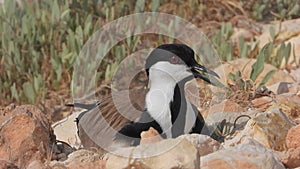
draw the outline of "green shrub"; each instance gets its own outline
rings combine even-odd
[[[11,0],[5,0],[3,5],[0,9],[0,32],[1,37],[0,46],[0,52],[1,68],[6,71],[1,71],[0,84],[1,93],[2,98],[11,101],[35,103],[38,99],[43,99],[48,90],[57,90],[62,83],[66,83],[64,77],[69,77],[72,71],[73,64],[83,44],[99,26],[102,21],[100,11],[91,11],[90,7],[94,4],[80,3],[73,1],[69,5],[68,1],[61,1],[57,0],[45,1],[36,0],[24,3],[18,6],[16,2]]]
[[[143,0],[134,1],[122,0],[95,0],[91,1],[69,0],[33,0],[19,5],[13,0],[5,0],[0,9],[0,67],[1,71],[0,81],[1,99],[9,101],[31,103],[35,103],[44,99],[49,91],[66,90],[70,90],[62,87],[70,85],[70,79],[73,70],[73,66],[82,47],[91,35],[105,24],[122,16],[136,12],[151,11],[159,11],[161,5],[172,2],[166,0],[162,1],[156,0],[151,0],[147,1]],[[128,38],[111,49],[108,55],[105,59],[97,74],[97,78],[109,81],[114,73],[118,64],[123,58],[126,55],[137,50],[144,36],[137,36]],[[247,57],[253,50],[247,42],[240,40],[238,47],[238,56],[234,52],[234,47],[229,38],[233,32],[232,25],[227,23],[222,25],[221,29],[212,40],[218,52],[224,61],[228,61],[238,57]],[[172,13],[182,17],[189,18],[205,7],[205,3],[194,0],[184,1],[178,0],[173,3],[177,9]],[[282,59],[287,59],[287,53],[291,52],[291,48],[290,44],[278,44],[274,41],[272,57],[265,55],[265,61],[278,66]],[[280,0],[284,7],[278,6],[276,12],[288,5],[287,12],[282,14],[282,16],[298,16],[298,4],[286,0]],[[157,44],[174,42],[174,39],[159,35],[153,39]],[[270,9],[263,6],[263,10]],[[290,4],[295,4],[293,9]]]
[[[0,45],[0,66],[1,70],[0,85],[1,95],[2,99],[9,101],[32,103],[43,100],[49,91],[66,90],[69,92],[69,88],[62,89],[62,86],[70,85],[70,77],[72,77],[73,66],[82,47],[91,36],[105,24],[122,16],[146,10],[151,11],[158,11],[160,1],[154,0],[147,2],[143,0],[134,1],[120,0],[105,0],[82,1],[76,0],[53,0],[49,1],[43,0],[35,0],[18,5],[15,0],[5,0],[3,5],[0,9],[0,34],[1,38]],[[137,45],[140,41],[140,37],[130,37],[114,47],[105,59],[97,74],[97,78],[109,81],[116,70],[116,66],[122,60],[125,55],[125,48],[128,53],[137,50]]]
[[[243,0],[242,3],[246,4],[247,2],[251,3],[250,9],[248,10],[251,10],[250,15],[252,18],[261,21],[268,21],[276,19],[281,20],[291,19],[296,18],[300,16],[300,1],[298,0],[265,0],[249,1],[245,1]]]

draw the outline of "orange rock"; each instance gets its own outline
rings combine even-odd
[[[300,125],[298,125],[293,127],[288,131],[288,133],[286,139],[286,143],[288,148],[296,148],[300,147]]]
[[[50,166],[54,169],[105,169],[106,167],[106,161],[101,159],[101,155],[96,152],[95,152],[88,150],[83,149],[75,151],[73,153],[69,154],[68,159],[64,161],[52,161],[50,164]]]
[[[276,108],[280,109],[289,119],[297,123],[297,119],[299,119],[300,117],[300,97],[299,99],[294,96],[295,97],[290,96],[292,97],[280,96],[282,97],[276,96],[275,100],[276,100],[277,103],[269,107],[268,110],[270,110]],[[298,123],[299,125],[299,122]]]
[[[99,160],[94,162],[90,162],[82,161],[84,162],[79,161],[75,161],[67,166],[68,169],[105,169],[105,161],[103,160]]]
[[[18,169],[18,167],[14,164],[12,164],[14,163],[10,161],[5,159],[0,159],[0,168],[3,169]]]
[[[296,82],[300,83],[300,68],[296,68],[298,69],[292,69],[290,74]]]
[[[35,160],[31,162],[27,167],[29,169],[50,169],[50,167],[45,165],[45,164],[38,160]]]
[[[300,147],[299,147],[295,149],[293,148],[289,149],[288,151],[284,153],[283,157],[281,157],[281,159],[282,163],[286,165],[289,168],[295,168],[300,167]]]
[[[5,107],[1,107],[0,110],[0,125],[4,123],[4,122],[14,116],[16,112],[13,111],[14,108],[15,110],[16,105],[14,104],[10,104],[9,106]]]
[[[289,102],[293,102],[299,105],[300,105],[300,97],[296,95],[275,95],[275,98],[276,102],[285,102],[285,101]]]
[[[215,159],[208,161],[204,163],[201,167],[209,169],[215,169],[219,168],[226,169],[248,168],[255,169],[259,169],[259,167],[255,164],[248,161],[231,160],[233,161],[231,162],[227,162],[226,160],[222,159]]]
[[[185,135],[179,136],[187,140],[194,145],[195,149],[196,147],[198,151],[200,155],[200,156],[204,156],[211,153],[215,152],[223,148],[223,146],[218,142],[210,137],[206,135],[194,134],[187,134]]]
[[[252,106],[261,110],[265,110],[271,106],[273,101],[273,99],[272,98],[267,96],[262,96],[264,97],[260,97],[255,99],[251,101]]]
[[[33,161],[44,161],[48,158],[51,157],[49,153],[51,152],[50,145],[54,144],[55,137],[48,121],[45,115],[36,107],[26,105],[28,106],[20,106],[15,108],[12,113],[17,114],[1,126],[0,131],[1,144],[0,147],[0,157],[4,159],[10,159],[14,163],[20,168],[25,168]]]
[[[178,137],[174,139],[165,139],[159,142],[151,144],[147,144],[139,145],[135,147],[130,147],[120,148],[115,151],[110,153],[106,156],[108,159],[106,163],[106,169],[122,169],[126,168],[149,169],[160,169],[183,168],[193,168],[197,169],[200,165],[200,158],[199,154],[197,150],[190,142],[185,139]]]
[[[143,131],[141,134],[141,139],[140,144],[146,144],[158,142],[164,139],[159,135],[159,134],[154,128],[150,127],[150,129],[146,131]]]
[[[236,103],[230,100],[227,99],[218,104],[216,104],[210,107],[211,108],[204,113],[205,115],[220,112],[227,112],[240,113],[245,111],[245,109],[240,106]]]

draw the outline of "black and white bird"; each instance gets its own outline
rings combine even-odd
[[[95,108],[91,109],[90,108],[81,115],[78,121],[79,135],[85,146],[94,146],[101,147],[110,146],[112,142],[124,143],[124,145],[135,145],[139,144],[141,132],[148,130],[151,127],[157,130],[162,137],[167,138],[174,138],[180,135],[191,133],[201,133],[205,126],[205,122],[202,116],[195,106],[186,99],[185,94],[184,87],[186,83],[194,78],[199,78],[209,83],[212,83],[208,75],[219,77],[216,73],[204,67],[195,60],[194,51],[186,45],[182,44],[163,44],[152,50],[146,61],[145,68],[148,77],[149,89],[145,92],[144,109],[140,114],[130,115],[130,110],[128,110],[128,116],[124,117],[124,114],[120,114],[113,104],[111,99],[105,99],[100,102],[100,105],[95,104]],[[128,117],[137,118],[132,121],[127,119]],[[126,109],[126,105],[122,106]],[[140,95],[143,95],[141,91]]]

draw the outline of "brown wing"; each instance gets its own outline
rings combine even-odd
[[[111,144],[117,131],[121,129],[125,124],[138,118],[142,112],[145,106],[145,97],[147,90],[145,89],[133,89],[129,91],[112,92],[109,97],[104,97],[100,102],[100,106],[89,111],[84,114],[80,119],[78,126],[79,136],[84,147],[93,147],[105,149]]]

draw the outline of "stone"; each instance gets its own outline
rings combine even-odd
[[[11,118],[15,115],[16,112],[12,110],[16,108],[16,105],[15,104],[11,104],[5,107],[1,107],[0,110],[0,125],[4,122]]]
[[[3,169],[19,169],[13,162],[6,159],[4,159],[0,158],[0,168]]]
[[[228,99],[226,99],[224,100],[220,103],[212,105],[207,111],[203,113],[205,117],[207,114],[211,114],[219,112],[225,112],[240,113],[245,111],[245,109],[241,107],[241,106],[234,102]]]
[[[195,146],[193,147],[196,147],[200,155],[200,156],[204,156],[211,153],[215,152],[223,148],[223,146],[218,142],[210,137],[206,135],[194,134],[187,134],[185,135],[179,136],[187,140]]]
[[[50,166],[54,169],[66,168],[67,169],[92,169],[90,168],[97,169],[105,169],[106,161],[101,159],[101,155],[95,152],[88,150],[82,149],[80,150],[72,152],[74,153],[69,154],[68,159],[65,161],[52,161],[50,162]]]
[[[280,100],[278,96],[275,99],[277,103],[269,107],[268,110],[276,109],[276,108],[281,110],[289,119],[295,122],[297,118],[300,118],[300,102],[299,104],[297,100],[296,102],[296,99],[300,101],[300,99],[295,98],[295,99],[290,98],[292,97],[285,97],[281,96],[280,98]]]
[[[35,160],[31,162],[30,163],[27,167],[29,169],[50,169],[50,167],[45,165],[45,164],[38,160]]]
[[[298,83],[300,83],[300,68],[296,68],[298,69],[292,69],[290,73],[291,77]]]
[[[285,155],[281,156],[281,160],[283,164],[289,168],[293,168],[300,167],[300,147],[299,147],[295,149],[293,148],[289,149],[288,151],[284,152],[284,154]]]
[[[248,138],[252,138],[264,145],[266,147],[278,151],[283,151],[287,149],[286,144],[286,136],[290,128],[296,125],[295,123],[288,119],[288,117],[279,109],[274,109],[261,113],[256,116],[248,121],[245,127],[242,131],[236,133],[231,140],[225,140],[224,146],[229,147],[237,145],[242,143]]]
[[[293,84],[289,86],[289,94],[298,96],[299,98],[300,94],[299,96],[300,90],[300,83],[298,84]]]
[[[277,83],[266,87],[275,94],[280,94],[289,92],[289,85],[292,83],[282,82],[279,82]]]
[[[77,132],[77,128],[75,120],[81,112],[76,112],[53,124],[52,125],[53,130],[57,140],[63,141],[67,143],[71,146],[77,148],[79,148],[81,144],[81,142],[78,136]]]
[[[284,95],[286,94],[283,94],[279,95],[275,95],[275,98],[274,98],[276,102],[282,103],[285,102],[292,102],[292,103],[300,105],[300,96],[299,96],[296,94],[292,94]]]
[[[50,168],[52,169],[68,169],[68,168],[62,165],[58,165],[56,166]]]
[[[244,143],[237,146],[226,149],[220,150],[202,157],[201,158],[201,169],[215,169],[219,168],[226,169],[249,168],[254,169],[268,168],[277,169],[283,169],[285,168],[280,161],[272,152],[256,141],[252,139],[247,139]]]
[[[144,130],[141,134],[141,139],[140,144],[148,144],[158,142],[164,139],[159,135],[159,134],[154,128],[150,127],[149,130],[145,131]]]
[[[54,144],[51,148],[52,152],[52,160],[66,160],[68,155],[74,151],[77,150],[66,143],[61,141],[58,141],[57,139],[55,146]]]
[[[33,161],[37,160],[44,161],[50,157],[51,157],[50,153],[51,151],[50,146],[55,144],[55,137],[52,130],[50,125],[46,117],[37,107],[29,105],[22,106],[18,106],[11,112],[17,114],[2,124],[0,128],[0,157],[4,159],[8,159],[18,166],[20,168],[25,168]]]
[[[255,63],[257,59],[252,59],[240,58],[242,59],[237,59],[221,65],[215,69],[213,70],[221,77],[220,81],[231,84],[234,84],[227,74],[232,73],[238,72],[236,71],[240,70],[244,79],[249,79],[250,77],[251,72],[252,68],[251,65]],[[262,80],[269,71],[274,70],[275,70],[275,72],[267,82],[265,85],[268,86],[280,82],[289,82],[293,83],[295,82],[293,78],[287,73],[281,70],[270,64],[265,63],[263,72],[258,76],[254,83],[258,83],[262,81]]]
[[[110,153],[106,156],[107,160],[106,167],[108,169],[135,168],[158,169],[184,168],[196,168],[196,169],[200,167],[200,157],[198,152],[196,148],[188,141],[179,137],[175,139],[166,139],[156,143],[140,145],[136,147],[131,147],[121,148],[115,151]]]
[[[299,92],[300,94],[300,82],[299,84],[293,83],[295,84],[289,84],[288,87],[288,93],[281,94],[283,95],[298,96],[300,98]]]
[[[286,139],[286,143],[288,148],[296,148],[300,147],[300,126],[298,123],[298,125],[293,127],[288,131]]]
[[[300,124],[300,117],[298,118],[297,118],[293,120],[296,124]]]
[[[263,111],[265,110],[269,107],[274,103],[274,99],[271,97],[267,96],[263,96],[263,97],[256,98],[252,100],[251,101],[252,106],[255,108],[259,109]]]

